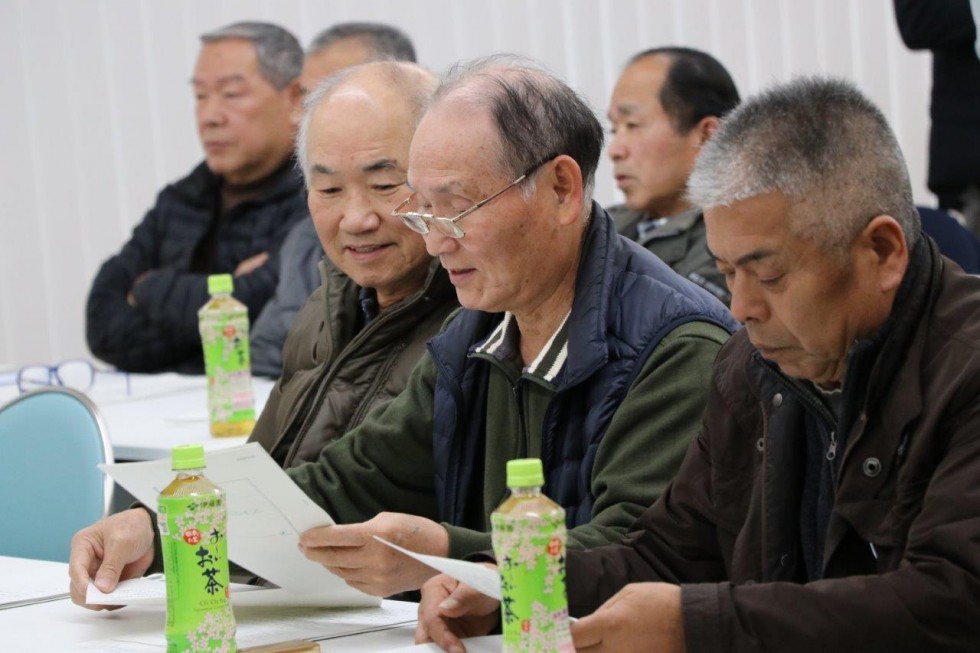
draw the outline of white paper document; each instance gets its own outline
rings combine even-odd
[[[231,560],[268,581],[295,594],[318,598],[320,605],[343,606],[378,606],[381,600],[354,589],[320,565],[305,558],[297,547],[299,535],[310,528],[334,524],[332,518],[308,497],[299,488],[257,443],[207,452],[205,476],[226,491],[228,511],[228,553]],[[155,509],[159,492],[175,477],[168,458],[146,462],[99,465],[103,470],[145,505]]]
[[[379,541],[400,552],[421,562],[434,569],[470,586],[480,592],[496,600],[501,600],[501,593],[499,573],[495,570],[479,564],[437,556],[422,554],[414,552],[394,544],[378,536],[373,536]]]
[[[94,605],[119,605],[148,604],[155,603],[164,604],[166,600],[166,582],[163,574],[153,574],[148,576],[121,581],[112,592],[104,593],[96,587],[94,583],[90,581],[86,593],[86,603]],[[267,591],[265,587],[238,583],[229,583],[233,605],[242,592],[259,591]]]

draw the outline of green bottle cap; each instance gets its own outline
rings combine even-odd
[[[231,293],[233,290],[233,279],[231,274],[217,274],[208,276],[208,290],[209,294],[226,293]]]
[[[204,447],[200,444],[187,444],[185,445],[179,445],[172,448],[172,470],[178,470],[197,469],[205,467]]]
[[[542,463],[540,459],[534,458],[529,459],[516,459],[508,461],[506,467],[508,487],[531,487],[542,486],[544,482],[543,476]]]

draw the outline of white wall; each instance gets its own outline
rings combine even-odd
[[[0,268],[0,364],[16,365],[88,355],[84,339],[84,304],[89,285],[100,263],[120,247],[164,183],[183,176],[199,159],[189,81],[201,32],[240,19],[274,21],[292,30],[305,45],[317,31],[337,21],[372,19],[400,25],[414,40],[422,63],[440,72],[452,62],[496,51],[517,52],[538,58],[586,95],[601,116],[621,64],[634,52],[657,45],[687,45],[710,51],[730,69],[743,95],[799,73],[829,73],[853,79],[885,110],[907,155],[918,202],[933,202],[924,185],[928,121],[929,57],[907,52],[898,37],[889,0],[433,0],[0,0]],[[599,170],[598,200],[617,199],[606,162]]]

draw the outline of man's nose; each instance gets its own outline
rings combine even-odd
[[[209,96],[198,100],[198,120],[201,125],[211,127],[221,125],[225,119],[225,115],[223,106],[219,99],[213,96]]]
[[[736,274],[728,277],[728,284],[731,295],[730,310],[735,319],[740,323],[745,324],[751,321],[762,322],[768,318],[768,309],[763,297],[758,291],[757,285],[744,274]]]
[[[430,225],[428,233],[422,236],[425,242],[427,252],[434,257],[444,256],[455,251],[459,246],[458,239],[450,237],[439,230]]]
[[[613,162],[624,159],[627,153],[627,149],[621,137],[615,132],[611,137],[608,150],[608,155]]]
[[[374,205],[361,191],[350,191],[341,223],[342,229],[350,233],[362,233],[377,230],[382,220],[379,210]]]

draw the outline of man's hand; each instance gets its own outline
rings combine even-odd
[[[662,583],[640,583],[628,585],[605,603],[594,613],[570,625],[577,651],[592,653],[629,653],[635,651],[656,651],[660,653],[686,653],[681,608],[681,591],[678,586]]]
[[[450,653],[462,653],[466,651],[460,639],[489,634],[499,620],[499,602],[446,575],[439,575],[426,582],[422,587],[415,640],[416,644],[433,642]],[[487,566],[495,569],[495,565],[487,564]]]
[[[108,606],[86,604],[85,599],[89,582],[94,578],[95,585],[103,592],[111,592],[119,581],[142,576],[152,563],[154,554],[154,533],[150,513],[140,507],[115,514],[76,533],[72,539],[69,562],[70,590],[72,602],[90,609],[113,609]]]
[[[237,265],[233,273],[234,278],[251,273],[263,265],[269,258],[268,252],[260,252],[260,253],[243,260]]]
[[[440,524],[418,516],[384,512],[361,524],[327,526],[310,529],[300,536],[300,549],[308,559],[319,563],[357,589],[376,596],[388,596],[398,592],[417,589],[436,572],[423,564],[375,540],[376,535],[415,552],[444,556],[448,555],[448,533]]]
[[[148,270],[138,275],[131,285],[126,297],[127,303],[132,307],[136,307],[137,303],[135,295],[135,289],[153,270]]]

